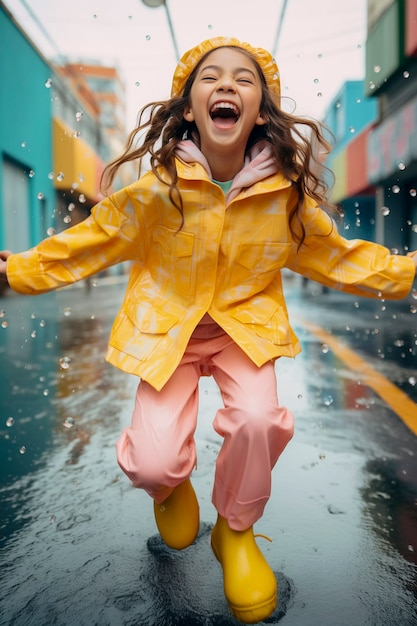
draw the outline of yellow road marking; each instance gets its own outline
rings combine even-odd
[[[402,420],[413,433],[417,435],[417,404],[409,398],[409,396],[392,383],[384,376],[378,372],[353,351],[333,336],[328,333],[319,326],[311,323],[298,316],[295,316],[301,324],[324,343],[328,345],[335,355],[351,369],[358,374],[362,383],[366,385],[379,395],[385,402]]]

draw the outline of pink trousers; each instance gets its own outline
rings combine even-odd
[[[278,405],[276,376],[273,361],[258,368],[238,346],[225,333],[218,337],[207,339],[191,339],[179,366],[165,386],[159,392],[143,380],[138,387],[131,425],[123,430],[116,446],[118,463],[135,487],[142,488],[159,503],[166,499],[176,485],[189,478],[196,465],[196,448],[194,437],[197,421],[199,377],[203,375],[212,375],[219,387],[224,406],[217,411],[213,424],[214,429],[224,439],[216,463],[212,501],[219,514],[227,520],[233,530],[245,530],[253,525],[262,515],[271,491],[271,472],[281,453],[293,435],[293,416],[287,409]]]

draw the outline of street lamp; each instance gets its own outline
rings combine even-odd
[[[150,8],[156,8],[162,5],[164,6],[169,27],[172,41],[174,48],[177,62],[180,57],[176,40],[171,18],[170,14],[166,0],[142,0],[144,5]]]

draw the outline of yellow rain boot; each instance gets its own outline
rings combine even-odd
[[[165,501],[159,504],[154,501],[154,510],[155,520],[160,534],[166,545],[173,549],[180,550],[190,546],[194,541],[198,533],[200,520],[199,519],[199,507],[195,492],[189,479],[174,488],[172,492]]]
[[[237,531],[230,529],[225,519],[219,516],[217,522],[212,530],[211,543],[213,551],[223,570],[224,582],[224,592],[231,611],[238,620],[245,623],[257,623],[267,618],[274,611],[277,601],[277,593],[275,576],[258,547],[256,543],[252,527],[244,531]]]

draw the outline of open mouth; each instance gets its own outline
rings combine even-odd
[[[210,111],[210,116],[213,121],[218,128],[229,128],[233,126],[238,120],[240,116],[240,111],[237,106],[229,102],[225,102],[221,101],[214,104]]]

